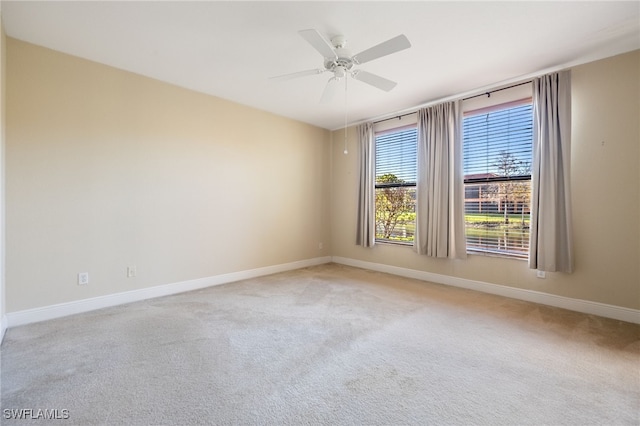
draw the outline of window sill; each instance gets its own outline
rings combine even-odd
[[[376,239],[375,242],[377,244],[392,245],[396,246],[413,247],[413,241],[407,242],[388,240],[382,240]]]
[[[490,257],[512,260],[521,261],[528,261],[528,257],[525,257],[516,255],[512,255],[496,252],[476,250],[471,250],[467,249],[467,255]],[[413,241],[409,242],[404,242],[389,240],[380,240],[376,239],[375,244],[413,248]]]

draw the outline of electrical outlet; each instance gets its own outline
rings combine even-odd
[[[545,271],[537,270],[536,273],[536,277],[541,279],[545,279],[546,278],[546,274]]]
[[[81,272],[83,273],[78,273],[78,285],[87,285],[89,282],[89,276],[88,272]]]
[[[318,249],[321,250],[323,249],[323,244],[324,243],[320,242],[318,244]]]
[[[135,265],[133,266],[128,266],[127,269],[127,278],[136,277],[137,273],[136,267]]]

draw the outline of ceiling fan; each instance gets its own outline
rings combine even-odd
[[[352,56],[346,48],[346,38],[341,35],[332,37],[330,42],[315,29],[306,29],[298,32],[302,37],[324,57],[324,68],[311,69],[274,77],[271,79],[278,80],[285,80],[328,72],[333,73],[326,86],[320,102],[328,102],[333,96],[338,82],[349,75],[353,78],[385,91],[391,91],[398,83],[372,73],[354,68],[355,65],[360,65],[371,61],[411,47],[410,43],[405,35],[399,35]]]

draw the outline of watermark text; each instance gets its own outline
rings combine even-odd
[[[69,409],[36,409],[30,408],[26,409],[22,408],[23,409],[3,409],[3,415],[4,419],[25,420],[41,419],[44,420],[65,420],[70,418]]]

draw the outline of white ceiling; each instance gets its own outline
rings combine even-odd
[[[273,76],[322,67],[322,57],[297,32],[302,29],[316,28],[328,38],[340,34],[347,37],[349,51],[356,53],[400,34],[405,34],[413,45],[410,49],[364,64],[359,68],[399,82],[391,92],[384,92],[356,80],[348,80],[348,121],[352,123],[408,110],[438,99],[469,93],[554,69],[587,62],[640,48],[640,2],[284,2],[90,1],[72,2],[2,1],[1,10],[5,30],[8,36],[95,61],[330,129],[344,126],[345,99],[343,91],[329,104],[320,104],[319,100],[330,74],[326,73],[282,82],[268,79]]]

